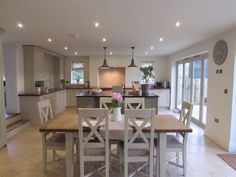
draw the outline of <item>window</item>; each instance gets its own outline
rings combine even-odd
[[[81,62],[72,62],[71,73],[71,84],[84,84],[84,64]]]
[[[141,64],[141,68],[151,66],[154,68],[153,62],[142,62]],[[153,75],[154,77],[153,78],[148,78],[148,83],[150,84],[154,84],[154,78],[156,76],[154,76],[154,72],[153,70]],[[144,84],[146,82],[144,81],[146,80],[142,79],[143,77],[143,73],[141,72],[141,84]]]

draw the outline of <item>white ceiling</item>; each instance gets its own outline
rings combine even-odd
[[[74,51],[78,51],[79,55],[96,55],[103,54],[102,46],[108,46],[108,51],[112,51],[114,55],[127,55],[131,54],[131,46],[136,46],[135,51],[135,55],[145,55],[145,51],[149,52],[149,55],[168,55],[195,43],[199,42],[233,27],[236,25],[236,15],[235,10],[236,4],[236,0],[0,0],[0,27],[4,27],[6,31],[3,36],[3,42],[16,42],[22,44],[29,44],[38,45],[65,55],[74,55]],[[21,22],[25,25],[23,29],[17,28],[17,22]],[[100,23],[100,28],[96,29],[93,25],[96,20]],[[72,38],[69,34],[79,34],[79,39]],[[175,24],[179,19],[181,26],[176,29]],[[48,37],[52,37],[53,43],[46,42]],[[103,37],[108,38],[105,44],[101,41]],[[164,42],[159,42],[160,37],[164,38]],[[68,50],[64,51],[64,46],[68,46]],[[155,46],[154,50],[150,50],[150,46]]]

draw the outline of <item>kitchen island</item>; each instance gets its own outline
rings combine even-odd
[[[111,97],[112,93],[111,91],[104,91],[101,93],[95,93],[91,91],[86,91],[88,92],[80,92],[76,95],[77,99],[77,107],[80,108],[99,108],[100,98],[103,97]],[[153,93],[147,94],[142,94],[134,93],[130,91],[126,91],[122,94],[124,99],[130,97],[136,97],[141,98],[139,97],[144,97],[145,103],[145,108],[154,108],[156,109],[156,113],[158,113],[158,95]]]

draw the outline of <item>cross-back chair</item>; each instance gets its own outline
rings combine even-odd
[[[125,98],[125,109],[144,109],[145,107],[145,105],[144,98],[127,98],[129,97]]]
[[[102,166],[98,169],[85,175],[84,164],[86,162],[91,161],[95,162],[100,161],[104,161],[105,163],[105,171],[106,177],[109,177],[109,132],[108,113],[108,109],[104,108],[78,108],[79,137],[80,171],[80,175],[81,177],[94,175],[97,171],[98,171],[104,168]]]
[[[47,170],[47,164],[49,164],[47,156],[47,152],[48,150],[52,150],[53,154],[53,162],[56,158],[56,151],[65,151],[65,134],[59,133],[51,133],[53,134],[47,133],[42,133],[42,140],[43,158],[43,168],[45,173]],[[53,119],[53,115],[51,107],[50,101],[51,100],[48,99],[38,102],[38,108],[41,121],[41,124],[43,124],[47,122],[48,121]]]
[[[184,132],[178,132],[180,133],[176,133],[176,135],[168,134],[167,137],[167,152],[176,152],[176,155],[172,158],[168,160],[168,163],[172,164],[179,167],[183,168],[183,175],[186,176],[186,157],[187,145],[188,133]],[[192,116],[192,112],[193,106],[191,103],[184,101],[182,103],[182,107],[180,113],[179,121],[186,125],[188,127],[190,127],[191,120]],[[182,163],[180,166],[179,161],[179,155],[180,151],[182,154]],[[176,160],[176,162],[173,161]]]
[[[124,177],[133,176],[144,167],[148,162],[149,166],[149,177],[153,177],[153,157],[154,135],[154,128],[153,123],[155,111],[155,109],[125,109],[125,129],[124,150]],[[129,174],[128,165],[130,163],[134,163],[137,162],[145,162],[145,164]],[[133,133],[132,134],[128,133],[130,132],[130,127],[134,128],[133,129]]]

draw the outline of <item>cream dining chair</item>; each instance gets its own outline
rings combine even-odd
[[[99,108],[78,108],[78,113],[79,135],[79,145],[80,167],[80,177],[88,176],[92,176],[97,172],[105,168],[105,171],[106,177],[109,177],[109,132],[108,113],[108,109],[104,108],[105,109]],[[85,167],[84,163],[89,161],[96,162],[101,162],[101,161],[105,162],[105,167],[103,166],[98,168],[93,171],[88,173],[85,176],[85,171],[84,167]]]
[[[144,109],[145,107],[145,105],[144,98],[132,98],[126,97],[125,100],[125,109]]]
[[[167,152],[176,152],[176,155],[172,158],[166,161],[171,164],[182,168],[183,168],[183,175],[186,176],[186,165],[187,145],[188,133],[180,132],[178,133],[175,134],[177,135],[168,134],[167,137]],[[193,105],[190,103],[183,101],[182,103],[182,107],[180,113],[179,121],[183,123],[188,127],[190,127],[191,120],[192,116],[192,111]],[[179,164],[179,155],[180,151],[182,154],[182,165]],[[172,161],[176,160],[176,163]],[[157,142],[156,140],[155,143]],[[157,143],[156,145],[158,145]]]
[[[56,151],[65,151],[65,134],[61,133],[57,133],[53,132],[55,133],[43,133],[42,136],[42,140],[43,158],[43,168],[45,173],[47,170],[47,164],[49,164],[47,158],[47,152],[48,150],[52,150],[53,154],[53,161],[55,161],[57,156]],[[48,99],[38,102],[38,108],[41,121],[41,124],[43,124],[48,121],[53,119],[53,115],[51,107],[50,101],[51,100]]]
[[[124,149],[124,177],[133,176],[144,167],[148,164],[149,164],[149,177],[153,177],[153,157],[154,135],[154,126],[153,122],[154,120],[155,109],[126,109],[125,112],[125,128]],[[143,165],[129,174],[128,165],[130,163],[139,163],[141,162],[145,162],[144,165]],[[134,128],[133,129],[133,133],[130,133],[130,127]],[[145,134],[145,129],[147,128],[149,129],[147,134]]]

